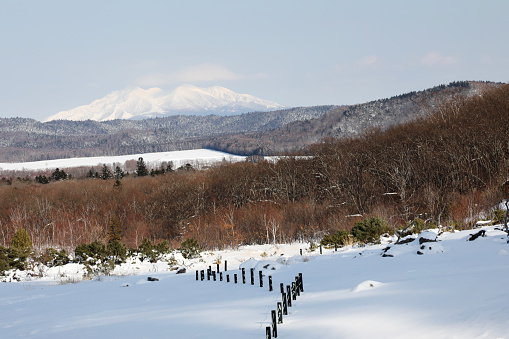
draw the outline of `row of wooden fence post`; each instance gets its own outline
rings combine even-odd
[[[302,273],[299,273],[295,278],[291,285],[286,285],[286,291],[283,283],[280,283],[280,290],[281,294],[282,302],[277,302],[277,306],[276,310],[271,310],[272,321],[271,326],[266,326],[266,339],[277,338],[278,333],[277,330],[277,326],[283,323],[283,315],[288,315],[288,307],[292,307],[292,300],[296,300],[297,296],[300,296],[300,292],[304,292],[303,283]]]
[[[300,296],[300,293],[304,291],[303,286],[302,273],[299,273],[291,284],[286,285],[286,291],[284,284],[280,282],[281,302],[276,302],[276,310],[271,310],[271,326],[266,326],[266,339],[277,338],[277,325],[283,323],[283,315],[288,315],[288,307],[292,307],[292,300],[296,300],[297,296]],[[219,280],[223,282],[223,272],[220,272],[219,268],[219,264],[216,264],[216,270],[212,270],[212,266],[209,266],[207,270],[207,280],[211,280],[216,281],[217,273],[219,276]],[[196,281],[203,281],[205,278],[205,270],[196,270]],[[250,278],[251,285],[254,285],[254,268],[250,268]],[[260,287],[263,287],[263,271],[259,271],[259,283]],[[272,276],[268,276],[268,283],[269,291],[273,291],[272,280]],[[242,283],[246,284],[245,268],[241,268],[242,276]],[[234,275],[234,283],[237,284],[238,280],[236,272]],[[230,275],[226,274],[226,282],[230,283]],[[227,271],[227,261],[225,261],[225,271]]]

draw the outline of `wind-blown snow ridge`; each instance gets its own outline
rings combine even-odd
[[[246,94],[239,94],[223,87],[218,86],[206,88],[202,88],[191,85],[183,85],[168,93],[159,88],[142,89],[138,87],[115,91],[100,99],[95,100],[90,104],[63,111],[49,117],[44,121],[61,120],[89,120],[102,121],[118,119],[140,119],[160,116],[180,114],[193,114],[197,115],[210,114],[228,115],[256,111],[267,111],[280,109],[285,106]]]

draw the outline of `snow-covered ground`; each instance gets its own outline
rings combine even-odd
[[[205,149],[196,149],[194,150],[150,153],[139,154],[118,156],[110,156],[75,158],[49,160],[32,162],[16,163],[0,163],[0,170],[31,170],[58,169],[77,167],[91,167],[105,164],[110,166],[114,164],[119,164],[123,165],[127,160],[137,160],[142,157],[144,161],[152,166],[156,166],[164,162],[173,162],[175,168],[190,162],[193,165],[208,165],[223,161],[232,162],[244,161],[246,157],[234,155],[227,153]]]
[[[506,234],[492,226],[486,226],[486,236],[472,241],[466,240],[480,229],[438,235],[437,242],[422,242],[418,239],[407,244],[393,245],[394,238],[384,239],[381,245],[342,248],[336,252],[332,249],[324,249],[323,254],[308,251],[309,245],[300,243],[279,245],[248,246],[235,250],[204,252],[199,259],[186,260],[175,254],[177,261],[188,269],[186,274],[175,274],[166,262],[125,264],[114,271],[115,275],[103,276],[77,283],[58,283],[59,280],[75,280],[83,273],[77,264],[61,268],[55,273],[45,272],[46,278],[35,278],[31,281],[0,284],[0,338],[265,338],[265,328],[270,325],[271,311],[281,299],[279,283],[290,284],[298,273],[303,273],[304,289],[278,327],[278,338],[509,338],[509,246]],[[231,281],[195,281],[195,272],[220,261],[222,270],[227,259]],[[264,287],[260,289],[257,274],[254,287],[249,282],[233,284],[233,273],[240,274],[239,267],[253,267],[264,272]],[[274,291],[270,292],[267,286],[267,275],[273,277]],[[433,231],[419,237],[426,239],[437,237]],[[159,281],[147,282],[147,276],[156,277]]]

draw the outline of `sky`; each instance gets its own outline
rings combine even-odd
[[[414,1],[302,1],[298,0],[216,1],[169,1],[159,0],[137,1],[0,0],[0,117],[24,117],[42,120],[53,114],[87,104],[116,90],[137,86],[144,88],[158,87],[170,91],[182,84],[191,84],[202,87],[223,86],[238,93],[249,94],[291,107],[336,104],[355,104],[420,90],[454,81],[473,80],[509,82],[509,53],[507,15],[509,11],[509,0]]]

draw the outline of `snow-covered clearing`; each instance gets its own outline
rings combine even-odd
[[[278,338],[509,338],[509,246],[506,233],[492,226],[486,226],[486,236],[472,241],[466,240],[480,229],[439,235],[436,242],[422,242],[416,240],[407,244],[393,245],[394,238],[384,239],[381,245],[324,250],[322,254],[308,251],[309,245],[300,243],[279,245],[248,246],[235,250],[204,252],[201,259],[184,260],[176,255],[177,261],[188,268],[186,274],[175,274],[165,262],[154,264],[143,263],[125,264],[114,271],[116,275],[102,276],[83,282],[59,284],[58,279],[72,279],[72,272],[81,274],[79,265],[60,268],[60,273],[17,283],[0,284],[0,338],[265,338],[265,328],[270,325],[271,311],[281,299],[279,283],[290,284],[298,273],[303,273],[304,291],[293,303],[278,330]],[[231,281],[195,281],[195,270],[205,269],[216,260],[221,260],[221,272],[227,259]],[[240,282],[240,265],[263,270],[265,275],[273,277],[274,291],[269,292],[266,277],[263,288],[259,288],[257,273],[254,287],[249,283],[249,272],[246,286]],[[239,284],[233,284],[233,273],[239,274]],[[156,277],[160,281],[148,282],[147,276]],[[305,249],[301,257],[299,249]],[[430,238],[430,234],[421,237]]]
[[[173,162],[175,168],[190,163],[194,166],[197,165],[201,166],[210,165],[222,161],[233,162],[244,161],[246,157],[207,149],[195,149],[195,150],[149,153],[118,156],[107,156],[60,159],[19,163],[0,163],[0,170],[20,171],[29,170],[59,169],[77,167],[91,167],[105,164],[109,166],[116,164],[122,165],[129,160],[138,160],[139,156],[143,158],[145,162],[155,167],[164,162]]]

